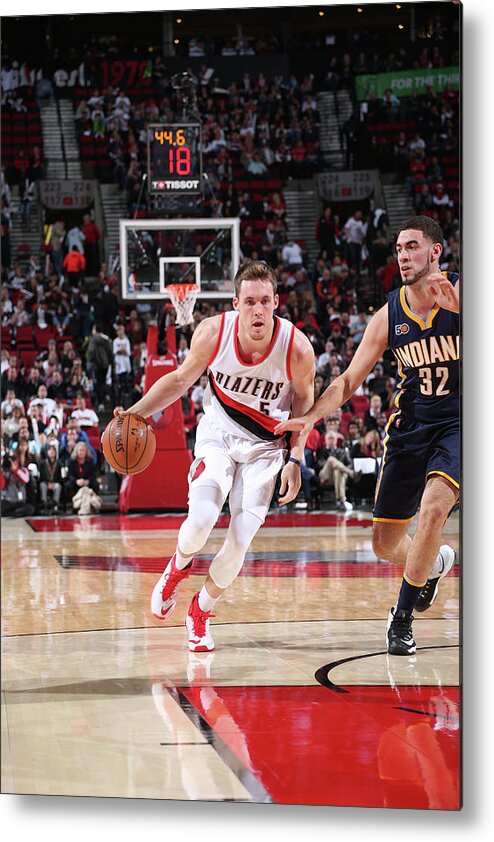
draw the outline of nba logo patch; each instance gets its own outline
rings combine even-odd
[[[403,324],[395,325],[395,334],[399,336],[400,335],[404,335],[408,333],[409,331],[409,325],[406,323],[401,323]]]

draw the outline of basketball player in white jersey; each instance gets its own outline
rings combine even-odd
[[[204,414],[197,427],[194,461],[189,472],[189,508],[187,518],[180,528],[176,550],[152,592],[151,611],[161,619],[169,617],[175,606],[178,585],[190,575],[193,557],[203,548],[221,512],[228,493],[231,518],[225,542],[213,560],[203,587],[192,599],[185,621],[189,636],[189,650],[193,652],[213,651],[214,644],[209,627],[209,618],[217,600],[238,575],[249,546],[265,519],[278,475],[281,469],[280,505],[285,505],[297,496],[301,483],[301,466],[306,434],[292,433],[289,450],[286,437],[275,435],[274,428],[292,413],[302,416],[313,404],[314,356],[312,347],[306,336],[289,322],[274,315],[278,302],[275,273],[266,263],[255,261],[242,266],[235,277],[234,310],[203,320],[194,332],[189,353],[180,367],[157,381],[145,396],[127,410],[148,417],[170,405],[184,394],[207,368],[209,381],[204,398]]]

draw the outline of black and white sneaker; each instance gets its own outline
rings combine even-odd
[[[386,633],[387,650],[389,654],[406,656],[416,653],[416,645],[412,631],[413,616],[411,612],[393,607],[389,611]]]
[[[440,567],[442,562],[442,568],[438,574],[433,577],[428,579],[421,591],[415,607],[415,611],[424,612],[431,606],[437,597],[440,580],[446,576],[454,565],[455,559],[455,551],[447,545],[442,545],[439,550],[438,558]]]

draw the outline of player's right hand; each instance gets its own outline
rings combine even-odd
[[[274,432],[277,435],[281,435],[289,431],[301,431],[303,435],[308,435],[313,427],[313,422],[309,421],[304,416],[300,417],[290,418],[283,422],[282,422],[275,427]]]
[[[114,417],[117,417],[123,415],[129,415],[130,411],[129,410],[125,410],[122,406],[118,406],[114,408],[113,413]]]

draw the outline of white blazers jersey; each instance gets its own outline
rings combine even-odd
[[[295,329],[294,325],[287,320],[274,316],[274,332],[268,349],[260,360],[252,364],[242,361],[239,350],[238,339],[239,315],[237,311],[227,311],[222,316],[219,336],[214,353],[208,364],[209,372],[209,384],[205,392],[203,405],[206,418],[212,421],[223,431],[257,442],[261,440],[272,442],[284,447],[285,439],[273,433],[276,425],[289,417],[294,392],[290,367],[290,361]]]

